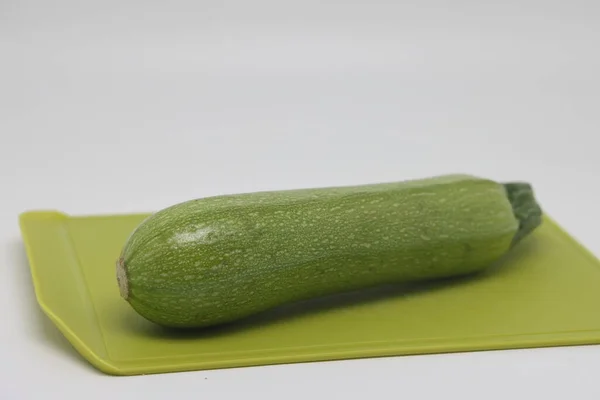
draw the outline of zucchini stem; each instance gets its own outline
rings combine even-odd
[[[508,199],[512,206],[514,214],[519,223],[519,228],[513,239],[511,246],[514,246],[531,233],[542,223],[542,217],[543,213],[541,208],[536,200],[532,186],[530,184],[522,182],[509,182],[503,184],[507,194]]]

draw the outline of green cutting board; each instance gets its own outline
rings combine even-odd
[[[546,217],[541,227],[501,262],[484,273],[468,278],[448,280],[422,285],[386,287],[314,300],[280,308],[235,324],[210,329],[180,332],[161,328],[143,319],[120,297],[115,276],[115,261],[127,237],[146,215],[91,216],[75,217],[56,212],[36,212],[21,214],[20,221],[38,301],[43,310],[82,355],[97,368],[109,374],[128,375],[284,363],[414,354],[600,343],[600,262]]]

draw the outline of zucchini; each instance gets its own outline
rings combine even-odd
[[[484,269],[508,252],[541,223],[542,213],[529,184],[520,182],[503,184],[487,179],[465,175],[445,175],[425,179],[354,186],[277,191],[217,196],[189,201],[166,208],[145,219],[128,238],[116,263],[117,281],[121,296],[141,315],[152,322],[169,327],[200,327],[230,322],[291,302],[385,284],[427,280],[469,274]]]

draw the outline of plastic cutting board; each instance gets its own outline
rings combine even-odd
[[[597,259],[579,245],[546,216],[542,226],[500,263],[484,273],[468,278],[449,280],[423,285],[386,287],[314,300],[285,307],[228,326],[187,332],[173,331],[158,327],[139,316],[119,295],[115,275],[115,261],[127,236],[147,215],[85,216],[75,217],[56,212],[37,212],[22,213],[20,221],[38,302],[44,311],[83,357],[99,369],[110,374],[126,375],[367,357],[533,347],[600,343],[600,265]]]

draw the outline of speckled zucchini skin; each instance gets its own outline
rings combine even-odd
[[[494,181],[463,175],[449,175],[411,181],[357,186],[265,192],[222,196],[193,200],[164,209],[147,218],[130,236],[117,263],[117,274],[121,294],[140,315],[160,325],[175,327],[200,327],[232,321],[287,303],[309,298],[383,284],[446,277],[471,273],[487,267],[511,248],[520,226],[504,186]]]

